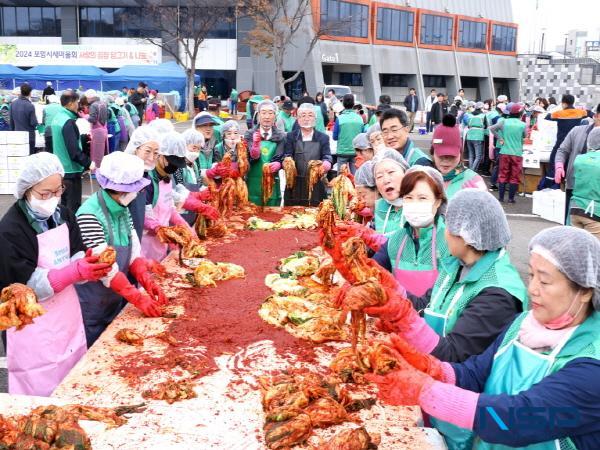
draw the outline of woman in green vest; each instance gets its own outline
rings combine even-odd
[[[584,229],[600,239],[600,128],[596,127],[590,131],[587,140],[587,153],[579,155],[575,158],[574,165],[574,183],[573,192],[570,204],[570,221],[573,226]]]
[[[467,188],[472,188],[487,191],[486,185],[483,179],[474,171],[464,166],[461,160],[462,143],[459,129],[456,125],[456,118],[449,114],[443,117],[443,122],[434,128],[432,140],[433,157],[436,169],[442,174],[446,190],[446,195],[449,201],[461,190]]]
[[[530,279],[528,289],[532,309],[521,314],[481,353],[460,364],[449,364],[416,349],[401,338],[393,338],[393,344],[403,357],[401,368],[384,377],[367,375],[367,378],[379,385],[379,394],[386,402],[396,405],[418,405],[436,422],[454,426],[458,431],[446,441],[451,449],[503,449],[568,450],[598,448],[600,431],[600,278],[600,243],[591,234],[575,228],[559,226],[544,230],[536,235],[529,244],[529,265]]]
[[[448,250],[444,236],[445,226],[443,217],[446,201],[442,177],[435,169],[424,166],[415,166],[406,172],[401,185],[400,196],[402,203],[403,217],[405,221],[402,227],[392,234],[386,242],[373,257],[380,265],[393,273],[395,278],[404,289],[412,296],[421,297],[431,290],[438,276],[438,267],[442,259],[448,256]]]
[[[260,206],[279,206],[281,201],[281,194],[279,186],[279,177],[276,175],[282,165],[278,162],[271,162],[275,154],[282,154],[285,143],[286,134],[278,129],[274,126],[277,108],[275,104],[270,100],[263,100],[257,106],[257,110],[258,124],[253,128],[248,130],[244,136],[249,151],[250,159],[250,168],[247,179],[249,195],[249,200],[253,203]],[[262,194],[262,182],[263,166],[269,164],[271,172],[275,174],[275,183],[272,195],[265,205],[263,205]]]

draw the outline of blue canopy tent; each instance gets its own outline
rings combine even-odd
[[[18,67],[8,64],[0,64],[0,89],[6,89],[13,90],[16,86],[15,77],[25,72]]]
[[[178,91],[182,99],[185,99],[186,81],[186,75],[183,69],[175,61],[171,61],[157,65],[127,65],[110,73],[106,74],[103,78],[103,85],[105,90],[119,90],[124,86],[132,87],[137,85],[140,81],[144,81],[152,89],[156,89],[160,92]],[[196,76],[199,80],[199,76]]]
[[[95,66],[76,66],[54,65],[39,65],[24,72],[15,78],[17,82],[27,82],[35,89],[43,89],[46,85],[46,81],[51,81],[55,90],[76,89],[82,86],[84,90],[89,89],[103,90],[102,79],[107,73]]]

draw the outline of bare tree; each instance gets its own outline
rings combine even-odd
[[[145,14],[142,20],[149,21],[160,34],[160,37],[142,37],[143,41],[150,43],[169,53],[184,70],[187,78],[186,95],[187,110],[193,115],[194,111],[194,78],[199,50],[203,42],[219,21],[232,20],[226,13],[227,9],[222,7],[215,7],[215,1],[205,0],[186,0],[181,2],[186,6],[173,6],[174,1],[160,0],[145,6]]]
[[[285,85],[297,79],[316,44],[322,36],[335,33],[335,29],[348,23],[349,18],[339,21],[336,25],[329,24],[318,29],[313,25],[311,27],[311,36],[302,36],[302,32],[306,29],[306,22],[310,20],[311,10],[311,0],[238,0],[238,14],[250,17],[256,25],[248,34],[246,42],[256,53],[264,55],[268,58],[273,58],[276,76],[278,92],[285,93]],[[283,77],[283,66],[286,53],[295,40],[302,38],[308,40],[305,54],[297,71],[287,78]]]

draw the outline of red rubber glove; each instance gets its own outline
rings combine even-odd
[[[564,164],[559,162],[555,163],[555,175],[554,179],[555,183],[560,184],[562,180],[565,176]]]
[[[92,254],[92,249],[87,249],[85,257],[76,261],[77,269],[83,280],[92,281],[97,281],[106,276],[110,271],[113,265],[98,262],[99,257]]]
[[[419,317],[411,302],[406,298],[397,290],[386,288],[388,300],[383,306],[376,306],[363,309],[368,315],[380,317],[383,321],[387,322],[386,326],[398,332],[408,331],[413,323],[419,319]]]
[[[212,195],[210,191],[211,190],[205,189],[204,190],[197,192],[190,192],[189,197],[192,197],[197,199],[201,201],[208,201],[212,200]]]
[[[446,382],[446,378],[444,372],[441,361],[429,354],[425,354],[418,351],[404,339],[395,334],[391,334],[390,339],[393,346],[403,357],[408,363],[416,369],[429,375],[436,380]]]
[[[253,133],[252,141],[252,145],[250,148],[250,155],[251,159],[258,159],[260,156],[260,144],[262,140],[261,132],[258,130]]]
[[[219,162],[216,166],[206,171],[206,174],[208,178],[213,178],[218,177],[223,178],[229,175],[229,170],[226,166]]]
[[[188,211],[192,211],[204,216],[212,220],[217,220],[219,217],[219,212],[213,207],[201,201],[194,197],[188,196],[182,207]]]
[[[138,257],[130,264],[129,271],[134,277],[144,288],[150,297],[154,299],[158,304],[163,305],[169,303],[163,292],[162,288],[155,282],[153,275],[153,268],[155,268],[158,263],[156,261],[150,260],[140,257]]]
[[[403,405],[408,406],[419,405],[419,399],[421,392],[429,388],[434,383],[434,379],[428,375],[417,370],[406,363],[401,364],[401,369],[390,373],[385,376],[380,376],[373,374],[365,374],[365,378],[370,382],[377,384],[379,389],[378,397],[388,404],[395,405]]]
[[[365,207],[357,213],[360,216],[367,222],[371,221],[373,219],[374,215],[374,214],[371,208]]]
[[[144,314],[149,317],[160,317],[162,313],[157,302],[153,300],[147,295],[142,294],[139,290],[132,285],[123,272],[118,272],[116,276],[111,281],[110,288],[116,293],[121,296],[127,301],[132,304]]]

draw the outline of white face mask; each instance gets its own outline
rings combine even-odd
[[[398,198],[394,200],[388,201],[386,200],[387,202],[393,206],[398,207],[402,207],[403,203],[403,199],[399,197],[400,198]]]
[[[56,211],[60,198],[55,196],[49,199],[45,200],[38,199],[31,195],[31,198],[27,201],[32,210],[41,218],[49,218]]]
[[[186,159],[191,163],[192,163],[199,157],[199,153],[190,151],[187,151],[186,155]]]
[[[121,194],[119,198],[119,201],[121,205],[126,207],[137,197],[138,193],[136,192],[131,192],[129,193]]]
[[[403,204],[403,215],[410,225],[416,228],[426,227],[432,224],[434,219],[433,202],[417,201],[419,202],[408,202]]]
[[[144,171],[147,172],[151,171],[155,169],[156,164],[153,164],[149,165],[145,163],[144,164]]]
[[[239,137],[238,139],[224,139],[225,145],[229,148],[235,147],[240,141]]]

